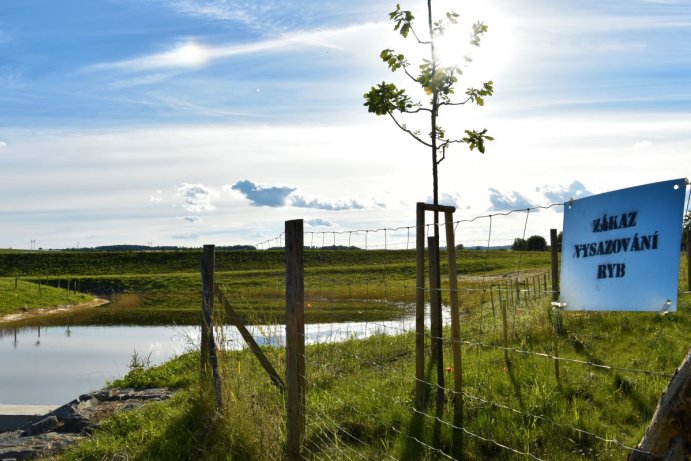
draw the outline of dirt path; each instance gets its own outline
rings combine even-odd
[[[96,298],[91,301],[84,303],[73,305],[61,305],[49,308],[43,308],[33,309],[11,314],[0,315],[0,325],[12,323],[30,318],[38,317],[74,311],[93,308],[109,303],[110,301],[100,298]]]

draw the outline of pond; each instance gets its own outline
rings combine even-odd
[[[58,405],[68,402],[81,394],[102,388],[109,380],[126,375],[135,352],[140,359],[148,360],[152,365],[162,363],[179,354],[198,347],[200,330],[197,326],[80,326],[58,325],[54,326],[22,326],[0,329],[0,404],[35,404]],[[308,324],[306,328],[306,343],[343,341],[352,338],[365,338],[377,333],[398,334],[414,330],[414,317],[393,321]],[[286,338],[283,325],[249,326],[250,332],[260,345],[283,345]],[[235,327],[225,327],[223,333],[225,349],[238,349],[244,347],[244,343]],[[444,309],[444,322],[449,322],[448,309]]]
[[[0,367],[3,371],[0,380],[0,404],[35,404],[58,405],[68,402],[81,394],[102,388],[108,381],[128,373],[128,366],[135,351],[141,357],[149,357],[152,364],[161,363],[191,347],[190,333],[194,333],[194,327],[100,326],[56,326],[52,327],[25,327],[0,329]]]

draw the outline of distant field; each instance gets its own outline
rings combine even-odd
[[[81,292],[113,300],[109,306],[80,313],[78,319],[70,318],[71,322],[87,324],[137,323],[142,324],[195,324],[199,322],[201,279],[199,270],[201,251],[183,251],[139,252],[107,252],[43,251],[0,253],[0,275],[13,281],[16,276],[23,283],[65,287],[68,282]],[[307,312],[307,322],[346,321],[356,313],[365,312],[371,320],[399,318],[410,313],[409,304],[414,301],[415,255],[414,250],[306,250],[305,255],[306,294],[315,306]],[[233,304],[250,322],[277,322],[284,317],[284,255],[282,251],[217,251],[216,256],[216,281],[221,285]],[[487,252],[470,250],[458,253],[457,262],[461,275],[500,274],[520,267],[524,270],[548,272],[549,253],[497,251]],[[7,298],[3,310],[9,312],[27,308],[51,306],[48,299],[25,302]],[[65,321],[59,316],[54,316],[50,322]],[[38,296],[36,287],[26,292]],[[383,298],[389,299],[388,304],[376,301]]]
[[[1,250],[0,255],[0,276],[87,276],[120,274],[159,274],[189,272],[199,272],[201,250],[128,252],[33,251]],[[305,250],[305,267],[341,266],[366,266],[396,264],[415,265],[415,250]],[[503,250],[491,252],[469,250],[458,252],[459,270],[469,272],[490,272],[515,266],[517,258],[521,258],[523,267],[543,266],[549,261],[547,252],[525,252],[517,253]],[[285,263],[283,251],[277,250],[262,251],[216,251],[216,271],[228,271],[282,269]]]

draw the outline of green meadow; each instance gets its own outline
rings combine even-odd
[[[452,376],[463,374],[463,417],[461,425],[463,459],[473,459],[622,460],[639,441],[671,376],[691,346],[691,296],[687,289],[685,257],[682,261],[678,312],[662,315],[655,313],[555,313],[550,309],[549,252],[463,251],[458,254],[462,318],[463,370],[452,369],[448,327],[444,333],[445,390],[441,408],[431,402],[423,411],[414,411],[414,332],[382,327],[382,334],[339,342],[327,339],[306,346],[307,418],[304,451],[305,459],[449,459],[454,436]],[[220,352],[223,406],[217,410],[212,385],[200,379],[198,351],[189,353],[153,368],[142,357],[133,357],[130,373],[111,385],[144,387],[169,386],[179,390],[174,399],[113,416],[89,438],[60,457],[66,460],[188,460],[275,460],[284,457],[286,437],[285,401],[250,351]],[[32,254],[18,280],[34,293],[37,281],[77,280],[81,291],[111,298],[113,302],[75,320],[85,323],[199,323],[200,311],[199,252],[191,251],[163,255],[95,254],[69,254],[75,268],[52,254],[44,261]],[[414,308],[415,266],[413,251],[307,251],[305,257],[306,317],[308,322],[375,322],[408,317]],[[216,254],[216,281],[248,323],[279,325],[285,310],[283,253],[269,251]],[[285,374],[285,349],[264,347],[264,352],[280,374]],[[427,394],[434,396],[437,374],[429,365],[426,377]],[[2,281],[11,291],[16,275],[4,263]],[[507,316],[502,315],[501,289]],[[517,277],[520,281],[518,298],[515,293]]]

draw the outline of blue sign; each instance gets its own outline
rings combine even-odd
[[[677,179],[609,192],[565,203],[562,245],[560,300],[565,310],[625,311],[676,311],[683,213],[686,179]]]

